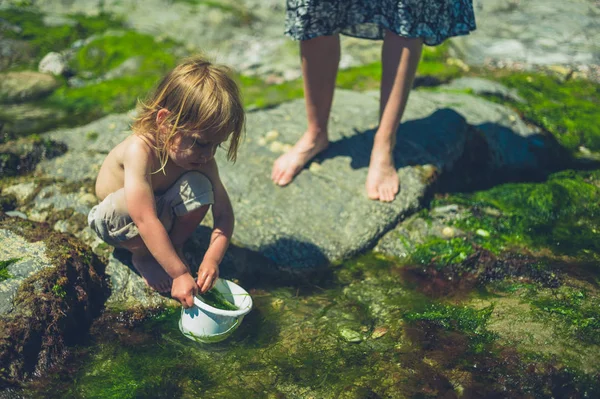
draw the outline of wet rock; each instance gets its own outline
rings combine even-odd
[[[21,383],[25,378],[35,375],[41,375],[52,365],[59,364],[70,347],[83,341],[93,318],[98,315],[106,295],[106,286],[102,277],[104,267],[97,257],[72,237],[51,232],[46,225],[39,225],[16,218],[0,217],[0,260],[8,263],[8,278],[0,282],[0,387]]]
[[[49,73],[58,76],[63,75],[67,71],[68,67],[67,63],[62,54],[55,52],[51,52],[44,56],[41,60],[38,67],[39,72],[44,73]]]
[[[29,71],[12,72],[0,74],[0,103],[9,103],[31,101],[41,98],[49,94],[61,84],[52,76],[47,74]]]

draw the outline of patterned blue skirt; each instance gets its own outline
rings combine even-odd
[[[449,37],[468,34],[476,28],[472,0],[287,0],[285,34],[296,40],[306,40],[321,36],[339,34],[374,40],[383,39],[386,29],[404,37],[415,38],[423,38],[426,45],[437,45]]]

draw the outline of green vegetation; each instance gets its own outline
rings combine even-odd
[[[448,65],[447,59],[448,44],[433,47],[424,46],[420,63],[417,72],[418,77],[432,76],[442,82],[448,81],[461,75],[462,71],[459,67],[452,65]],[[379,89],[381,77],[381,63],[380,61],[357,67],[353,67],[339,71],[337,78],[337,87],[357,91],[374,90]]]
[[[301,79],[275,84],[269,84],[258,78],[241,75],[239,80],[246,106],[253,108],[262,108],[276,105],[283,102],[303,97],[303,84]],[[381,61],[365,65],[341,70],[337,74],[336,86],[340,88],[359,91],[376,90],[380,87],[381,73]],[[459,67],[446,64],[448,45],[444,44],[436,47],[424,47],[421,63],[417,72],[417,76],[433,76],[441,81],[447,81],[460,75],[461,71]]]
[[[215,308],[222,310],[238,310],[238,307],[226,299],[224,295],[220,292],[214,288],[203,294],[200,296],[201,300],[207,304]]]
[[[474,242],[496,253],[501,250],[514,246],[521,248],[550,248],[554,253],[575,256],[581,259],[597,259],[600,253],[600,241],[597,236],[600,229],[600,205],[598,201],[600,194],[600,171],[563,171],[551,175],[545,183],[513,183],[500,185],[489,190],[468,194],[453,195],[434,201],[434,205],[442,203],[456,203],[470,206],[472,217],[456,221],[456,226],[471,232],[481,229],[490,233],[489,237],[473,235]],[[487,207],[500,212],[484,213]]]
[[[140,58],[139,68],[135,68],[135,74],[145,76],[164,72],[175,65],[175,56],[171,55],[176,46],[175,42],[169,41],[157,42],[153,36],[130,31],[122,31],[104,35],[90,42],[78,51],[70,66],[79,73],[85,72],[97,77],[122,65],[127,59]]]
[[[8,268],[10,265],[15,263],[21,259],[19,258],[11,258],[13,259],[4,260],[0,260],[0,281],[4,281],[5,280],[12,277],[13,276],[9,273]]]
[[[110,113],[124,112],[134,108],[139,98],[144,98],[157,83],[160,78],[176,64],[176,57],[173,53],[176,46],[174,42],[166,41],[157,44],[152,36],[128,31],[104,36],[92,41],[79,50],[71,66],[77,71],[91,74],[92,78],[82,87],[73,87],[63,86],[43,101],[43,105],[66,110],[70,116],[67,122],[69,125],[85,123]],[[134,59],[136,64],[135,70],[113,79],[97,81],[93,80],[102,74],[120,66],[127,60]]]
[[[292,99],[302,98],[303,94],[302,81],[299,79],[278,84],[269,84],[258,78],[239,75],[238,78],[245,106],[248,108],[264,108],[276,105]]]
[[[59,284],[55,284],[52,288],[52,292],[58,297],[61,298],[65,298],[65,297],[67,294],[64,287],[63,286]]]
[[[600,345],[600,298],[584,289],[565,286],[545,294],[536,292],[532,290],[532,304],[538,311],[542,315],[554,317],[564,324],[568,333],[574,335],[574,337],[587,343]]]
[[[512,73],[495,78],[510,88],[515,88],[527,103],[509,102],[509,104],[522,112],[526,119],[530,120],[552,133],[563,146],[572,150],[577,150],[579,146],[583,146],[593,151],[600,151],[600,114],[598,110],[600,103],[600,84],[580,79],[562,80],[558,78],[540,73]],[[505,100],[497,100],[505,103]]]
[[[486,328],[493,310],[493,306],[478,310],[467,307],[459,307],[455,306],[434,304],[427,309],[421,312],[409,312],[404,315],[405,319],[410,322],[424,321],[449,331],[458,331],[464,334],[468,337],[470,345],[470,352],[478,354],[490,349],[490,344],[493,343],[497,336]]]
[[[452,264],[459,264],[465,260],[470,255],[474,253],[473,245],[467,240],[461,237],[446,240],[441,238],[434,238],[423,244],[417,246],[415,250],[411,255],[412,260],[418,264],[429,265],[431,264],[437,267],[443,267]]]
[[[0,33],[7,38],[26,41],[35,55],[31,65],[17,66],[15,67],[31,67],[36,65],[39,60],[49,52],[56,51],[62,51],[72,45],[76,40],[85,39],[95,34],[104,32],[109,29],[121,28],[123,24],[121,20],[109,14],[102,14],[95,16],[73,15],[69,17],[73,21],[73,25],[47,26],[43,23],[43,15],[37,12],[21,8],[0,9],[0,19],[19,27],[19,29],[12,29],[0,27]]]

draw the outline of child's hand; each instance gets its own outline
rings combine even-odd
[[[198,275],[197,284],[200,290],[201,295],[206,292],[212,288],[215,284],[219,274],[219,266],[217,262],[213,260],[208,259],[204,259],[198,271]]]
[[[194,298],[198,291],[198,287],[192,276],[188,273],[184,273],[178,277],[173,280],[171,292],[171,296],[175,299],[180,301],[184,308],[189,308],[193,306],[193,302]]]

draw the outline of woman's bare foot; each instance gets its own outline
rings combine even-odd
[[[370,199],[377,200],[384,202],[392,202],[399,190],[399,181],[392,153],[393,144],[389,143],[377,143],[377,139],[373,146],[366,184],[367,195]]]
[[[132,262],[134,266],[144,279],[147,285],[159,292],[170,292],[172,283],[172,279],[157,261],[150,255],[142,255],[133,253]]]
[[[273,166],[271,178],[278,186],[284,186],[290,183],[293,179],[312,158],[328,147],[329,142],[327,137],[327,133],[323,133],[316,135],[306,132],[290,151],[280,156],[275,162]]]

